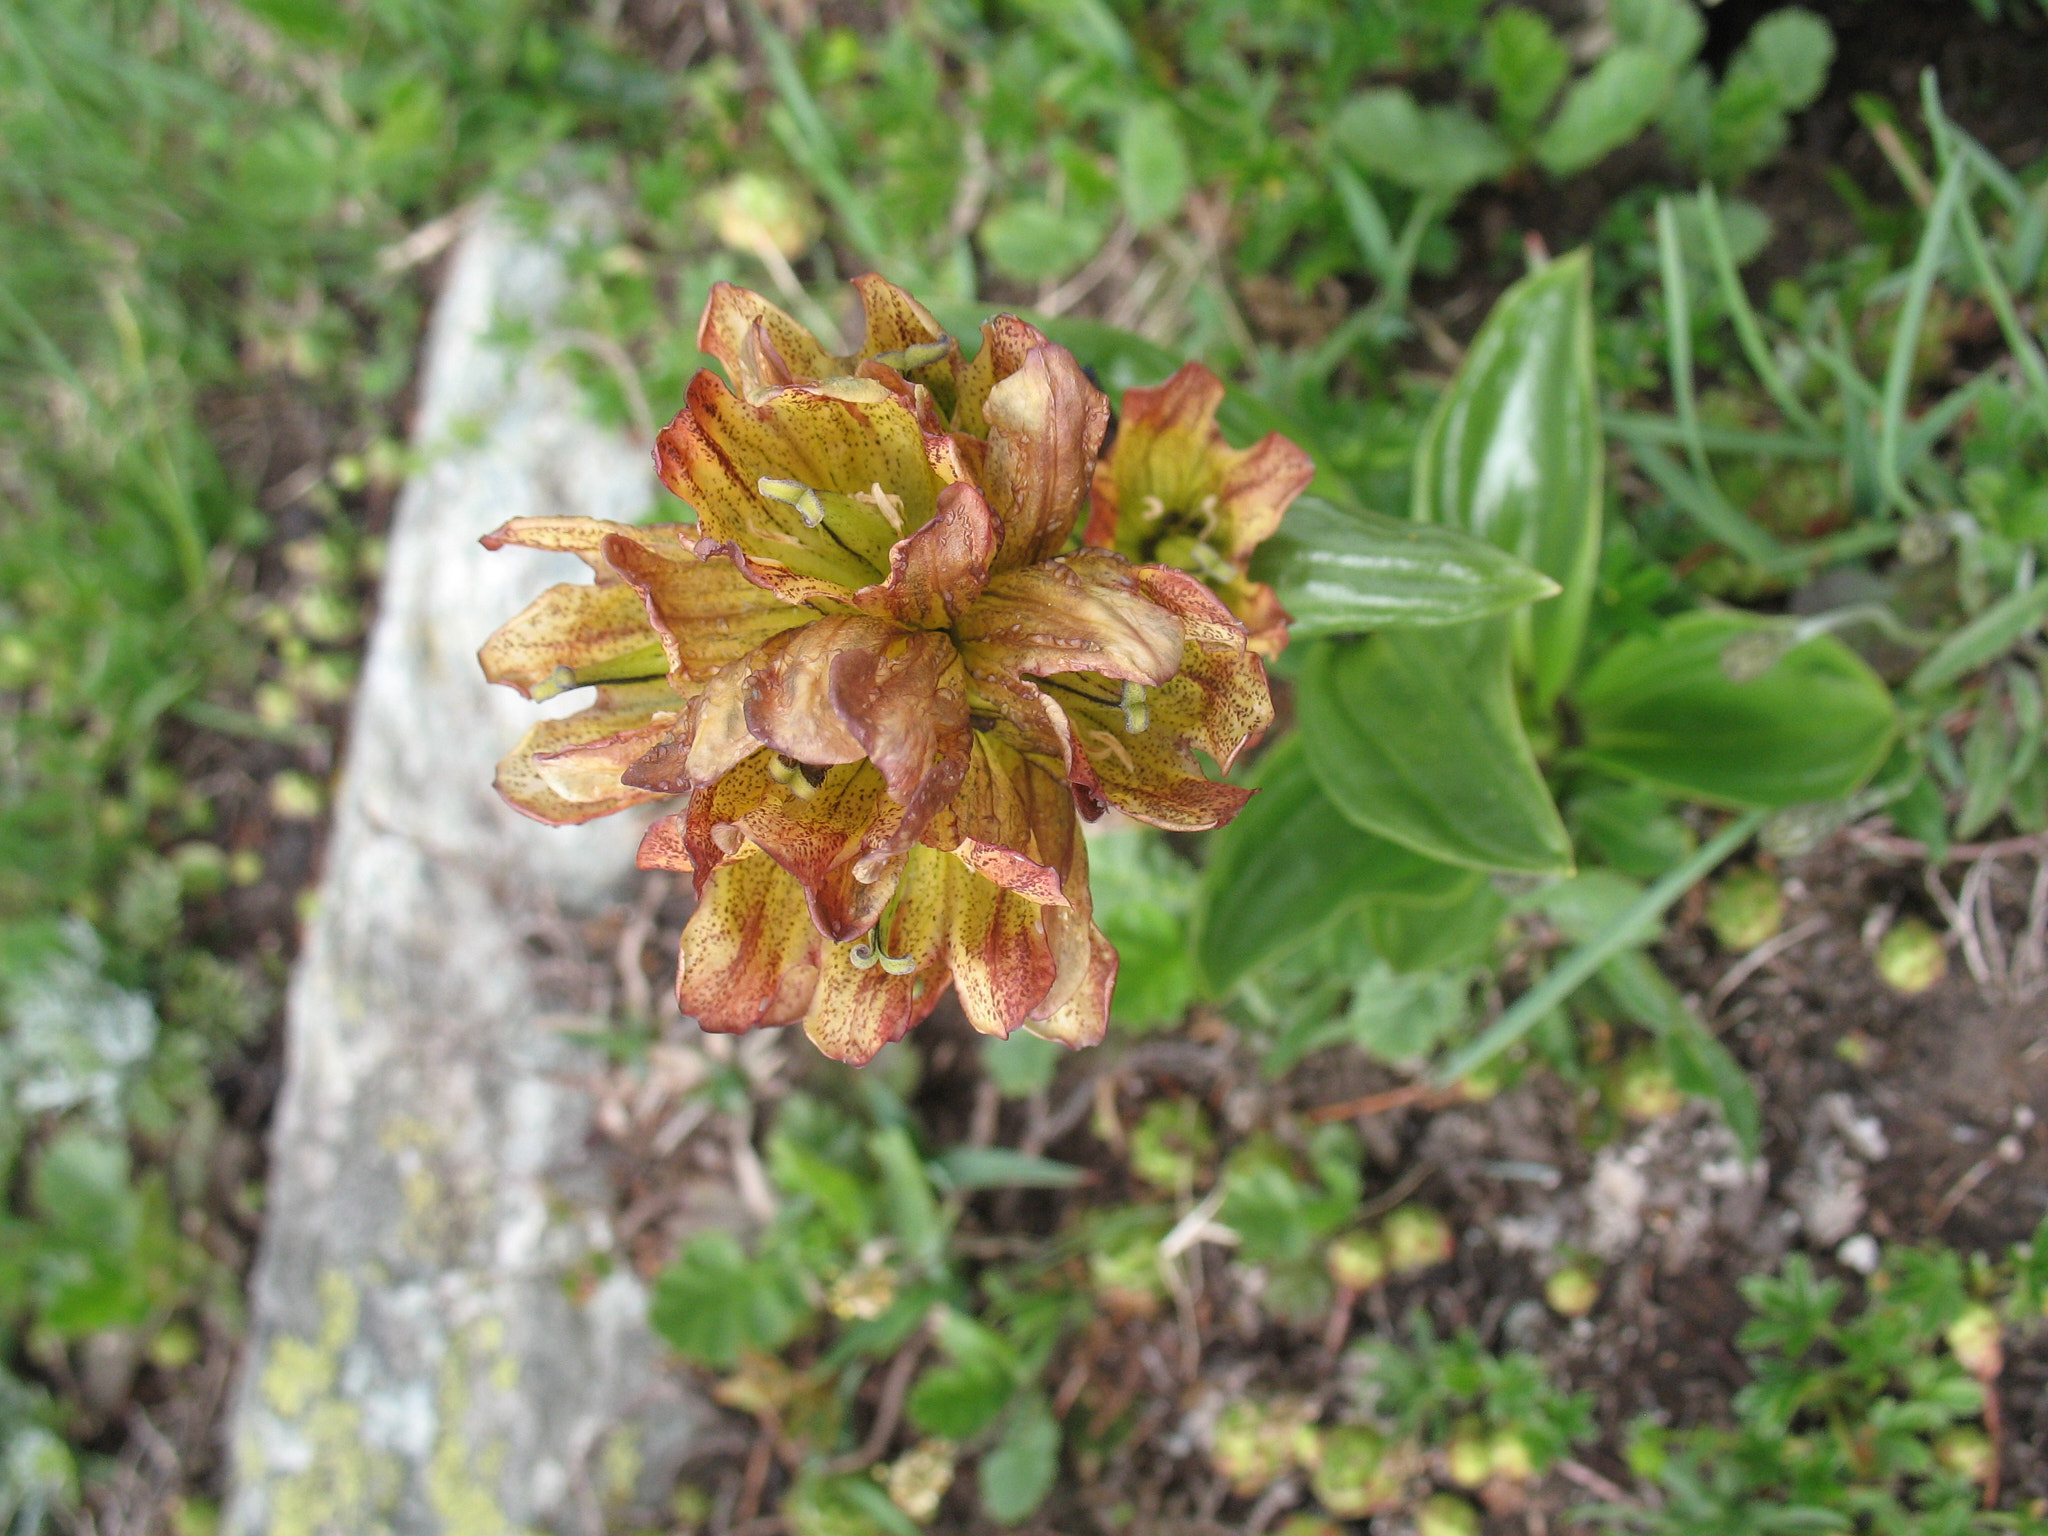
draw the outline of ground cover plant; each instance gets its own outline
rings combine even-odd
[[[943,1016],[856,1079],[743,1051],[709,1061],[707,1126],[753,1097],[778,1216],[744,1237],[630,1234],[671,1343],[706,1370],[745,1435],[684,1479],[669,1524],[854,1531],[1029,1522],[1105,1530],[1403,1517],[1432,1532],[1609,1519],[1656,1529],[2025,1529],[2047,1491],[2038,1267],[2040,1058],[2043,576],[2042,151],[1999,90],[2042,56],[2034,7],[1611,5],[1601,26],[1572,6],[914,8],[886,19],[721,7],[47,5],[8,16],[5,617],[6,1246],[0,1512],[17,1526],[204,1529],[220,1475],[211,1445],[252,1232],[273,1017],[389,495],[405,464],[398,413],[447,212],[489,187],[536,213],[572,178],[612,187],[620,223],[582,253],[576,336],[535,339],[646,438],[697,367],[696,308],[716,278],[762,290],[836,347],[854,334],[836,279],[878,269],[916,291],[953,336],[1011,308],[1072,350],[1114,402],[1198,357],[1233,385],[1219,419],[1236,447],[1279,430],[1319,471],[1251,567],[1295,621],[1273,670],[1280,722],[1239,776],[1260,791],[1230,827],[1193,839],[1122,828],[1089,843],[1097,921],[1123,960],[1100,1061],[977,1043]],[[626,1131],[647,1180],[722,1171],[716,1135],[653,1151]],[[595,1018],[629,1081],[672,1042],[648,1019]],[[1941,57],[1856,53],[1883,26],[1944,26]],[[1936,1040],[1981,1041],[1975,1077],[1943,1076]],[[1876,1164],[1869,1105],[1893,1140],[1881,1188],[1841,1171]]]

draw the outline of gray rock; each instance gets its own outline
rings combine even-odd
[[[541,1014],[535,965],[522,936],[556,907],[571,916],[606,904],[631,877],[638,819],[554,831],[519,818],[491,791],[492,764],[534,718],[534,705],[482,682],[474,652],[490,631],[550,583],[584,574],[569,557],[480,549],[476,538],[512,515],[571,512],[635,520],[657,494],[646,447],[590,422],[572,382],[544,364],[517,365],[485,340],[494,319],[519,314],[544,336],[567,285],[561,255],[481,216],[461,242],[432,326],[415,441],[430,465],[405,488],[392,533],[380,612],[368,650],[318,903],[288,998],[286,1080],[275,1123],[266,1230],[252,1285],[251,1342],[231,1424],[234,1482],[225,1528],[236,1536],[368,1536],[372,1533],[596,1532],[665,1486],[709,1411],[663,1369],[638,1282],[624,1264],[605,1270],[607,1188],[587,1148],[591,1103],[566,1081],[585,1065]]]

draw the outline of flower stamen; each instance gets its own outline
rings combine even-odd
[[[806,527],[817,528],[823,521],[826,514],[825,504],[815,489],[797,480],[762,477],[757,480],[757,492],[765,498],[791,507],[796,510]]]
[[[1120,706],[1123,714],[1127,733],[1138,734],[1146,731],[1149,721],[1149,710],[1143,685],[1127,679],[1123,685]]]
[[[904,529],[903,516],[904,499],[900,496],[887,491],[877,482],[872,484],[869,491],[854,493],[852,499],[875,507],[890,524],[893,530],[900,534]]]
[[[953,343],[950,337],[942,337],[937,341],[915,344],[902,348],[876,354],[869,361],[891,368],[901,375],[941,361],[950,353]]]

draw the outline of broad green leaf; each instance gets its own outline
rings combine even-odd
[[[743,1351],[776,1351],[797,1333],[810,1314],[797,1277],[771,1256],[750,1260],[730,1233],[716,1231],[699,1234],[656,1281],[648,1313],[654,1329],[685,1358],[718,1369],[729,1369]]]
[[[1405,89],[1388,87],[1363,90],[1340,108],[1331,123],[1332,140],[1361,167],[1410,189],[1455,194],[1505,173],[1514,163],[1513,153],[1492,129],[1464,108],[1453,106],[1421,107]]]
[[[1091,213],[1057,210],[1039,200],[1023,200],[1008,204],[985,219],[977,232],[981,247],[993,266],[1002,273],[1019,281],[1032,282],[1057,278],[1077,268],[1095,252],[1107,233],[1106,221]]]
[[[875,1132],[869,1139],[868,1150],[882,1171],[884,1197],[891,1229],[908,1260],[928,1269],[940,1262],[945,1233],[927,1174],[908,1133],[902,1126],[890,1126]]]
[[[1771,12],[1756,23],[1728,67],[1727,81],[1732,84],[1751,76],[1768,82],[1780,111],[1798,111],[1811,104],[1823,89],[1836,52],[1835,37],[1827,22],[1809,10],[1793,6]]]
[[[1400,973],[1422,973],[1474,963],[1489,954],[1508,904],[1492,886],[1481,879],[1462,896],[1439,907],[1368,900],[1360,909],[1358,920],[1368,947]]]
[[[1550,106],[1570,71],[1570,56],[1544,16],[1519,5],[1502,6],[1489,20],[1482,35],[1480,70],[1482,78],[1493,88],[1502,122],[1516,139],[1527,134]]]
[[[1557,874],[1572,867],[1571,847],[1524,733],[1509,677],[1509,621],[1498,618],[1426,630],[1398,629],[1360,640],[1314,642],[1300,680],[1298,705],[1309,761],[1325,793],[1357,825],[1443,862],[1487,869]]]
[[[1896,709],[1882,681],[1840,641],[1825,635],[1791,648],[1759,675],[1750,675],[1752,649],[1768,661],[1769,648],[1782,642],[1782,631],[1767,621],[1740,613],[1699,611],[1678,616],[1653,635],[1630,637],[1608,653],[1575,689],[1573,701],[1582,733],[1582,758],[1685,796],[1734,805],[1776,808],[1843,797],[1862,785],[1882,763],[1897,728]]]
[[[1192,183],[1188,154],[1169,104],[1149,99],[1132,104],[1123,114],[1117,144],[1119,185],[1123,203],[1133,225],[1142,230],[1152,229],[1177,215]]]
[[[1619,43],[1646,49],[1676,70],[1691,63],[1706,38],[1705,22],[1693,0],[1608,0],[1607,16]]]
[[[982,1457],[977,1474],[982,1509],[990,1518],[1009,1525],[1026,1519],[1045,1500],[1057,1478],[1061,1437],[1060,1427],[1040,1393],[1020,1394],[995,1446]]]
[[[935,1317],[934,1334],[948,1361],[925,1370],[906,1400],[911,1421],[923,1432],[963,1440],[992,1424],[1018,1391],[1022,1363],[1016,1351],[993,1330],[952,1308],[940,1308]]]
[[[984,1069],[1000,1095],[1006,1098],[1023,1098],[1050,1086],[1066,1050],[1056,1043],[1020,1030],[1006,1039],[985,1037],[980,1044]]]
[[[1557,114],[1535,143],[1536,158],[1553,176],[1568,176],[1590,167],[1640,134],[1660,112],[1678,74],[1672,63],[1651,48],[1623,44],[1609,53],[1569,90]]]
[[[1558,584],[1505,551],[1453,528],[1408,522],[1374,513],[1348,510],[1316,496],[1303,496],[1290,508],[1279,531],[1259,550],[1252,574],[1272,585],[1291,617],[1294,639],[1361,632],[1397,625],[1437,625],[1466,622],[1556,595]]]
[[[1531,682],[1538,705],[1546,711],[1570,679],[1582,642],[1598,559],[1604,453],[1593,373],[1590,259],[1583,252],[1560,259],[1517,283],[1498,301],[1425,429],[1417,454],[1412,514],[1415,522],[1455,527],[1499,546],[1558,583],[1562,593],[1512,618],[1515,667]]]
[[[1197,885],[1197,870],[1169,848],[1159,833],[1138,827],[1090,840],[1090,879],[1096,922],[1117,949],[1121,960],[1111,1016],[1116,1022],[1137,1027],[1178,1021],[1196,990],[1188,942],[1188,925]]]
[[[1567,819],[1579,840],[1604,863],[1625,874],[1652,880],[1685,859],[1697,845],[1697,840],[1684,822],[1671,812],[1668,798],[1651,786],[1637,783],[1625,785],[1605,784],[1576,795],[1567,809]]]
[[[1226,994],[1251,972],[1307,943],[1356,903],[1369,897],[1432,905],[1453,901],[1479,883],[1472,871],[1443,864],[1353,825],[1322,792],[1312,771],[1300,732],[1279,743],[1259,766],[1259,791],[1231,824],[1211,836],[1195,920],[1194,955],[1212,997]]]

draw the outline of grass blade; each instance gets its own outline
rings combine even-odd
[[[1787,422],[1807,433],[1819,433],[1820,424],[1783,375],[1764,338],[1758,316],[1751,305],[1734,262],[1717,197],[1711,184],[1703,184],[1698,195],[1702,226],[1723,299],[1747,360]]]
[[[1718,541],[1755,565],[1775,567],[1788,553],[1780,541],[1733,506],[1718,489],[1689,475],[1653,442],[1634,437],[1624,427],[1616,432],[1627,444],[1638,465],[1663,494]]]
[[[1670,379],[1675,408],[1694,476],[1711,487],[1713,481],[1712,471],[1700,432],[1692,356],[1692,321],[1688,285],[1678,233],[1675,204],[1667,197],[1659,199],[1654,217],[1663,293]]]
[[[1516,1043],[1616,955],[1633,946],[1643,928],[1656,925],[1671,905],[1741,848],[1762,827],[1767,814],[1759,811],[1741,816],[1649,888],[1600,933],[1572,950],[1560,963],[1513,1003],[1480,1037],[1454,1055],[1436,1071],[1436,1081],[1447,1085],[1465,1077]]]
[[[1911,511],[1912,502],[1905,488],[1902,451],[1907,400],[1933,283],[1947,252],[1949,236],[1968,178],[1967,164],[1959,156],[1951,162],[1940,181],[1914,262],[1894,333],[1879,405],[1878,473],[1885,505]]]

